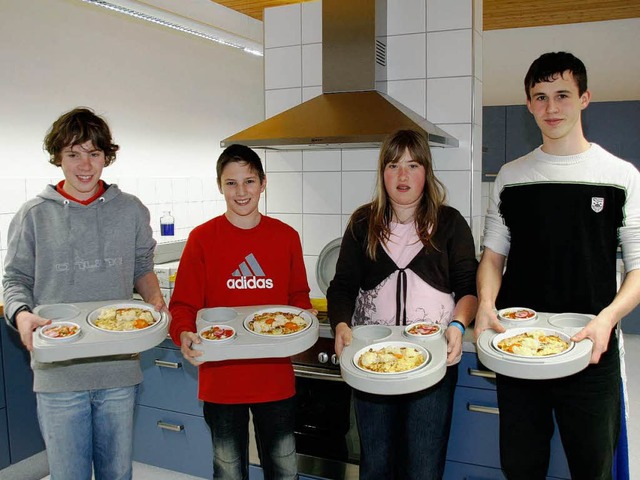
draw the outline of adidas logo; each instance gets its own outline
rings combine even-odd
[[[234,277],[227,280],[227,288],[232,289],[269,289],[273,288],[273,280],[268,278],[257,278],[260,277],[265,277],[265,274],[257,260],[253,254],[249,254],[242,263],[240,263],[239,268],[233,272],[231,276]]]

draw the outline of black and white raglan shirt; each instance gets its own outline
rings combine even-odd
[[[622,247],[622,256],[626,272],[640,268],[640,174],[634,165],[616,157],[595,144],[579,155],[557,156],[546,154],[539,148],[520,158],[504,165],[496,178],[486,218],[483,245],[508,258],[496,307],[525,306],[544,312],[571,312],[597,314],[612,301],[616,293],[616,261],[618,245]]]

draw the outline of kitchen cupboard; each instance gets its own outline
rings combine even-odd
[[[3,397],[5,408],[0,401],[0,467],[2,466],[2,446],[8,444],[9,463],[13,464],[44,450],[45,446],[40,431],[37,419],[35,395],[33,391],[33,375],[30,365],[30,356],[21,343],[18,335],[6,325],[5,319],[0,317],[0,338],[2,361],[0,370],[3,374],[4,381]],[[7,439],[6,444],[2,440],[5,434]],[[5,415],[1,414],[4,410]]]
[[[536,148],[542,143],[541,135],[532,115],[528,111],[526,105],[512,105],[508,106],[488,106],[483,108],[483,152],[482,161],[483,181],[493,181],[500,167],[506,162],[516,159]],[[582,120],[585,135],[588,140],[598,144],[615,155],[631,162],[640,168],[640,136],[639,132],[640,118],[640,101],[623,101],[619,102],[593,102],[583,111]]]
[[[459,368],[459,377],[454,400],[454,408],[444,480],[457,480],[461,478],[506,479],[500,470],[499,447],[499,422],[495,384],[495,374],[480,364],[475,353],[464,351]],[[547,479],[569,479],[570,475],[557,430],[551,440],[551,456]]]

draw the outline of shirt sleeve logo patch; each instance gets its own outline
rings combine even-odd
[[[599,213],[603,210],[604,204],[604,198],[600,197],[592,197],[591,202],[591,208],[595,213]]]

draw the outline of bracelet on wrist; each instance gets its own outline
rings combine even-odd
[[[464,336],[466,329],[466,328],[464,324],[458,320],[453,320],[449,323],[449,327],[453,326],[459,329]]]

